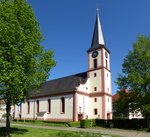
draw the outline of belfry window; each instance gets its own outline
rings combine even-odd
[[[108,63],[106,59],[106,68],[108,68]]]
[[[95,59],[94,58],[93,63],[94,68],[97,68],[97,59]]]

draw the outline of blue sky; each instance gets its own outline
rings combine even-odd
[[[116,92],[117,88],[116,84],[114,82],[121,71],[124,57],[128,54],[128,50],[132,50],[132,43],[136,41],[138,34],[146,35],[150,35],[150,0],[27,0],[31,4],[34,11],[37,19],[40,25],[40,27],[45,39],[42,44],[46,49],[50,49],[54,50],[54,57],[57,62],[57,66],[51,70],[50,75],[50,79],[53,79],[66,76],[77,73],[87,71],[88,64],[87,54],[87,50],[91,45],[92,38],[95,21],[96,11],[96,5],[98,5],[100,9],[100,18],[104,35],[107,48],[111,51],[111,61],[112,83],[112,88],[113,94]]]

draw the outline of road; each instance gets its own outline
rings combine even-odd
[[[53,130],[60,130],[75,131],[89,132],[98,133],[105,134],[118,135],[124,137],[150,137],[150,132],[139,131],[133,130],[116,129],[114,128],[111,129],[107,128],[86,128],[86,129],[75,127],[60,127],[44,126],[33,125],[19,124],[11,124],[11,126],[29,127],[36,128],[52,129]],[[5,127],[5,123],[0,123],[0,127]]]

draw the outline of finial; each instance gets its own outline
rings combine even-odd
[[[99,7],[97,3],[96,6],[96,10],[99,10]]]
[[[97,3],[96,5],[96,12],[98,16],[99,14],[99,7]]]

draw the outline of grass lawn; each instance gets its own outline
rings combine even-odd
[[[15,126],[11,128],[11,137],[104,137],[99,134],[87,133],[83,133],[83,132],[81,133],[77,132],[61,131],[53,130],[45,129],[31,128],[23,127],[17,127]],[[2,128],[1,126],[0,131],[0,137],[5,137],[5,128]],[[118,136],[107,136],[110,137],[120,137]]]
[[[31,128],[21,127],[12,127],[11,130],[11,137],[58,137],[57,135],[59,131],[54,130],[42,129]],[[5,137],[5,128],[0,128],[0,137]]]
[[[63,127],[79,127],[80,126],[80,122],[53,122],[47,121],[33,120],[26,120],[25,122],[22,120],[18,120],[20,121],[11,121],[12,125],[13,123],[16,124],[28,124],[33,125],[48,126]]]

